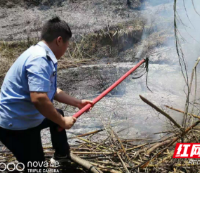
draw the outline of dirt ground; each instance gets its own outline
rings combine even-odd
[[[130,9],[127,5],[125,0],[114,1],[98,0],[86,0],[78,1],[74,0],[69,1],[59,0],[54,1],[46,0],[36,0],[32,1],[26,0],[9,0],[11,1],[0,0],[0,26],[1,30],[0,35],[0,40],[14,40],[25,39],[28,37],[37,37],[39,31],[43,23],[48,19],[56,15],[67,21],[72,28],[74,35],[87,33],[102,29],[108,26],[113,26],[117,24],[126,22],[135,19],[139,20],[144,17],[141,11],[142,9],[144,13],[146,8],[148,12],[155,8],[155,9],[159,9],[164,5],[153,5],[147,1],[141,0],[137,0],[131,1],[132,3]]]

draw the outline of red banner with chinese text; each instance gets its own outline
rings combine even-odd
[[[200,158],[200,143],[177,143],[175,149],[174,153],[173,158]]]

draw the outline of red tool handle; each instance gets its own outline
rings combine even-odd
[[[97,97],[93,100],[93,105],[92,104],[88,104],[76,113],[72,116],[76,118],[77,118],[81,116],[84,112],[88,111],[89,109],[104,97],[117,86],[123,81],[133,72],[141,65],[147,60],[144,59],[141,61],[135,66],[131,69],[118,80],[112,85]],[[59,131],[62,131],[63,129],[64,128],[59,128]]]

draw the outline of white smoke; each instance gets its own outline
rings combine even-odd
[[[141,39],[150,38],[148,42],[151,43],[157,40],[163,36],[167,38],[163,46],[171,48],[167,55],[169,60],[177,60],[174,64],[179,65],[176,51],[176,40],[174,32],[174,0],[159,1],[157,0],[151,0],[145,2],[141,10],[143,17],[146,18],[146,24],[147,30],[144,30],[143,35]],[[200,28],[199,24],[200,20],[200,5],[199,0],[184,0],[180,1],[177,1],[177,11],[176,9],[177,20],[178,36],[180,40],[186,62],[188,65],[188,70],[191,70],[196,60],[200,55]],[[138,57],[143,54],[151,56],[152,52],[145,49],[148,47],[143,42],[139,50]],[[166,54],[163,50],[155,47],[155,52],[160,50],[160,55]],[[155,36],[152,37],[153,33]]]
[[[199,56],[200,56],[200,25],[199,27],[200,19],[200,7],[199,0],[187,0],[182,1],[177,1],[177,7],[178,25],[178,29],[179,35],[178,33],[179,38],[183,38],[182,39],[181,47],[183,48],[184,56],[188,65],[188,70],[192,70],[191,69]]]

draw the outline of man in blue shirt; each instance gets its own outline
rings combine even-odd
[[[53,99],[66,104],[77,107],[80,109],[86,105],[93,102],[86,100],[79,100],[70,96],[57,87],[56,81],[57,77],[57,59],[60,59],[64,54],[68,46],[72,33],[67,23],[57,17],[55,17],[47,22],[43,27],[41,35],[42,41],[26,50],[14,63],[7,73],[1,88],[0,105],[0,140],[7,148],[11,150],[16,157],[18,161],[24,163],[27,167],[27,162],[31,161],[32,162],[37,161],[41,162],[45,160],[41,142],[40,131],[45,128],[50,127],[51,137],[56,159],[69,157],[70,152],[65,129],[71,128],[77,119],[73,117],[64,117],[63,111],[55,109],[53,105]],[[58,127],[65,128],[60,132],[58,131]]]

